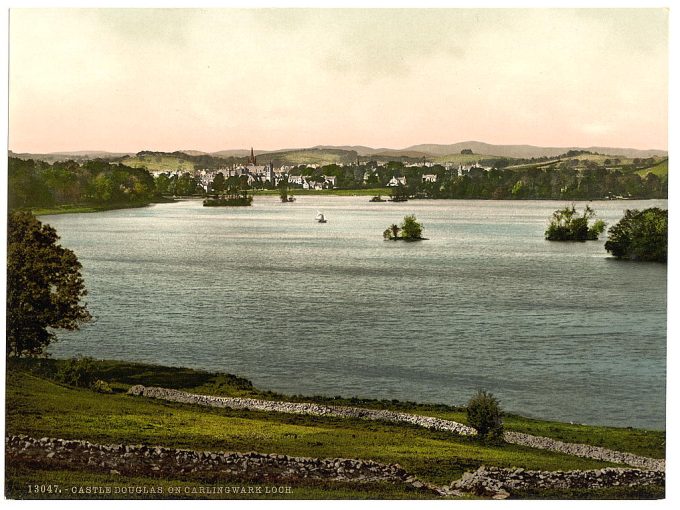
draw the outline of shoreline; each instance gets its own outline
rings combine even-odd
[[[229,384],[241,391],[224,393],[217,384],[217,392],[199,391],[206,396],[233,396],[264,399],[269,401],[284,400],[294,403],[306,403],[336,406],[355,406],[370,409],[389,410],[399,412],[410,412],[443,419],[454,419],[466,423],[464,402],[458,405],[433,402],[423,402],[362,396],[342,397],[344,396],[291,394],[255,387],[247,377],[230,373],[183,366],[160,365],[146,362],[111,359],[93,359],[96,364],[106,367],[107,372],[122,371],[126,373],[125,379],[133,376],[136,369],[145,372],[151,377],[165,377],[167,373],[190,374],[197,379],[208,381],[226,379]],[[581,423],[524,415],[518,412],[503,410],[504,421],[512,426],[508,430],[526,433],[525,424],[542,424],[548,427],[561,426],[572,431],[586,432],[589,428],[603,431],[638,432],[644,434],[666,434],[666,429]],[[47,358],[10,358],[7,365],[14,364],[14,368],[26,369],[26,365],[41,365],[43,371],[45,366],[59,366],[74,358],[62,357],[49,357]],[[167,388],[175,388],[175,383],[168,383]],[[126,390],[138,383],[126,384]],[[518,429],[515,425],[521,425]]]
[[[29,211],[36,216],[46,216],[66,214],[85,214],[117,210],[141,208],[156,204],[173,203],[186,200],[204,200],[205,196],[197,195],[195,196],[185,196],[159,199],[146,202],[114,204],[73,204],[50,207],[28,207],[23,209]],[[510,199],[476,198],[414,198],[407,201],[462,201],[509,202],[537,201],[570,202],[578,203],[587,202],[620,202],[639,201],[668,200],[668,198],[641,198],[619,199],[595,198],[562,199],[558,198],[532,198]],[[352,197],[375,196],[375,189],[343,190],[298,190],[292,196],[323,196]],[[252,196],[278,196],[278,190],[252,190]],[[381,202],[372,202],[369,199],[368,203],[389,203],[394,201],[388,200]]]
[[[89,213],[110,211],[110,210],[133,209],[147,207],[153,204],[162,203],[174,203],[177,199],[163,197],[148,201],[127,203],[103,204],[67,204],[59,206],[49,207],[30,207],[24,209],[29,211],[36,216],[42,216],[66,214]]]

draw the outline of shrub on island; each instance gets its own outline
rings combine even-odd
[[[592,225],[588,224],[595,215],[594,210],[587,205],[582,215],[578,214],[574,204],[568,206],[553,213],[550,224],[545,232],[545,239],[551,241],[576,241],[597,240],[599,235],[603,232],[606,226],[605,222],[601,220],[594,221]]]
[[[401,240],[409,241],[424,240],[422,233],[423,228],[422,224],[417,221],[415,215],[406,215],[404,218],[400,226],[393,224],[383,232],[383,238],[386,240],[390,240],[394,241]]]

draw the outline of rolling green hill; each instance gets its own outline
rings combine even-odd
[[[173,171],[178,170],[193,171],[196,165],[187,158],[178,155],[166,154],[140,154],[123,159],[122,163],[128,166],[136,168],[145,168],[149,171]]]
[[[356,162],[357,154],[355,151],[348,151],[340,149],[302,149],[298,150],[264,153],[257,156],[260,164],[271,161],[277,166],[286,165],[314,164],[321,165],[346,163],[345,164]]]
[[[666,159],[653,166],[637,171],[637,172],[641,177],[645,177],[648,173],[653,173],[660,177],[667,178],[668,176],[668,159]]]
[[[454,153],[445,155],[432,157],[431,162],[442,164],[449,163],[467,165],[478,162],[482,160],[500,158],[497,156],[486,154],[466,154]]]

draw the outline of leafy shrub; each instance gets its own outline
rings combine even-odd
[[[668,211],[657,208],[649,208],[644,210],[626,210],[623,218],[609,230],[609,238],[605,245],[605,249],[617,258],[645,261],[667,262],[668,230]]]
[[[576,241],[597,240],[599,235],[604,231],[606,224],[603,220],[596,220],[591,227],[588,221],[595,216],[595,213],[587,204],[582,216],[578,216],[574,203],[570,207],[568,206],[553,213],[548,229],[545,232],[545,239],[552,241]]]
[[[478,436],[480,440],[485,440],[490,439],[496,441],[501,440],[503,436],[502,412],[500,408],[499,402],[491,393],[481,390],[467,402],[467,420],[469,425],[477,430]]]
[[[109,384],[105,381],[97,379],[93,384],[92,383],[91,389],[99,393],[112,393],[113,391]]]
[[[397,240],[398,238],[399,231],[401,230],[400,227],[395,224],[392,224],[391,226],[386,229],[383,233],[383,238],[387,240]]]
[[[94,381],[94,362],[93,358],[87,357],[76,357],[68,360],[59,371],[58,378],[61,382],[71,386],[89,388]]]
[[[401,226],[401,236],[406,239],[422,239],[422,224],[417,221],[415,215],[408,215],[404,217],[403,222]]]

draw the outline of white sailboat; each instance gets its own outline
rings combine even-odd
[[[315,218],[317,222],[322,223],[326,223],[327,221],[325,218],[324,214],[319,211],[316,216]]]

